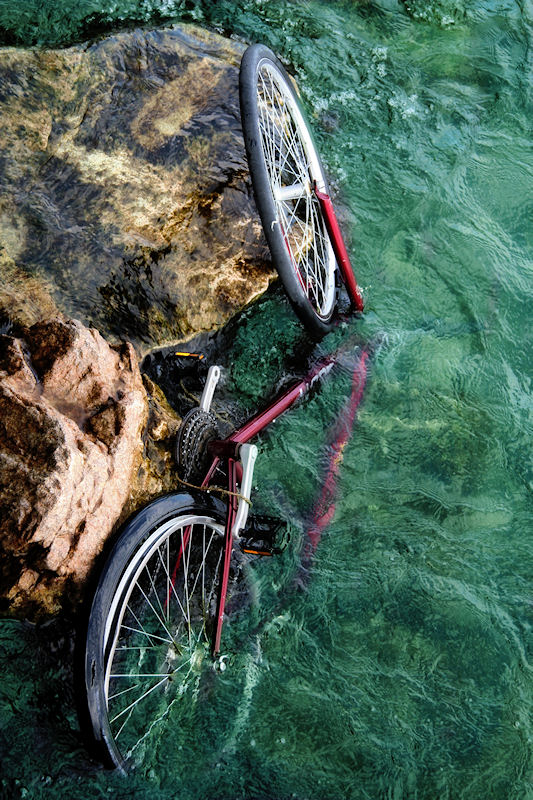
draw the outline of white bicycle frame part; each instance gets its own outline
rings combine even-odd
[[[258,449],[256,445],[245,443],[239,447],[239,455],[242,467],[242,478],[239,495],[240,494],[238,506],[232,530],[232,535],[234,539],[238,539],[246,523],[250,506],[250,496],[251,492],[254,468],[258,453]]]
[[[199,406],[204,412],[209,412],[215,390],[221,375],[221,368],[216,365],[212,365],[209,369],[206,381],[200,401]]]
[[[253,478],[254,467],[258,452],[256,445],[244,443],[239,446],[239,456],[242,468],[242,478],[239,493],[239,501],[232,530],[232,535],[236,540],[245,526],[249,512],[251,491]],[[209,369],[199,406],[204,412],[209,412],[216,387],[221,375],[221,368],[214,364]]]

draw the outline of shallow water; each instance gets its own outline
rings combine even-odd
[[[291,539],[282,556],[252,565],[249,613],[227,628],[228,669],[216,680],[216,690],[192,714],[186,766],[172,737],[146,756],[146,768],[126,780],[100,772],[88,759],[78,732],[70,674],[71,651],[62,629],[36,630],[11,621],[1,625],[0,745],[5,797],[81,796],[219,798],[502,798],[532,798],[532,578],[531,347],[533,165],[531,133],[532,6],[528,1],[466,0],[348,2],[165,2],[63,2],[4,4],[0,9],[6,42],[64,44],[116,25],[180,18],[204,23],[247,41],[265,41],[293,65],[334,187],[346,205],[344,224],[367,302],[364,319],[328,337],[320,348],[327,352],[356,334],[366,341],[381,338],[354,433],[343,452],[336,514],[305,574],[299,567],[309,517],[327,458],[327,434],[349,389],[349,369],[341,369],[319,394],[276,423],[260,444],[257,503],[291,520]],[[270,391],[284,365],[279,348],[297,349],[300,332],[277,294],[244,315],[228,353],[229,389],[248,408]]]

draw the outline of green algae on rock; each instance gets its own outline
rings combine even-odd
[[[0,53],[2,148],[4,157],[0,164],[0,257],[7,266],[0,294],[0,306],[25,325],[41,320],[40,304],[30,305],[36,286],[46,299],[48,315],[52,307],[98,329],[109,340],[129,339],[141,350],[218,327],[266,288],[273,275],[252,198],[240,126],[238,98],[238,66],[243,46],[193,27],[177,27],[168,30],[124,32],[93,44],[58,50],[3,49]]]

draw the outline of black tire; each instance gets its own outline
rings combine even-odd
[[[185,493],[165,496],[149,504],[126,525],[108,558],[94,597],[89,619],[85,660],[85,681],[89,714],[95,739],[107,763],[122,768],[143,761],[144,749],[155,748],[167,724],[179,729],[181,718],[190,713],[190,707],[198,693],[202,661],[210,665],[223,556],[225,507],[221,501],[203,494],[197,497]]]
[[[242,128],[256,203],[273,260],[292,305],[305,326],[315,338],[320,338],[332,329],[336,300],[336,263],[318,201],[313,190],[315,182],[320,190],[328,192],[324,171],[305,118],[304,112],[291,80],[281,63],[269,49],[256,43],[245,51],[240,67],[240,99]]]

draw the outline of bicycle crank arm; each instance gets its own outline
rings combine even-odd
[[[237,510],[232,530],[232,535],[233,539],[238,539],[246,524],[250,506],[250,497],[252,485],[254,467],[258,452],[256,445],[248,444],[242,444],[239,449],[239,454],[242,467],[242,478],[240,486],[239,501]]]
[[[221,367],[214,365],[209,368],[209,369],[199,406],[204,412],[209,412],[215,390],[221,375]]]

